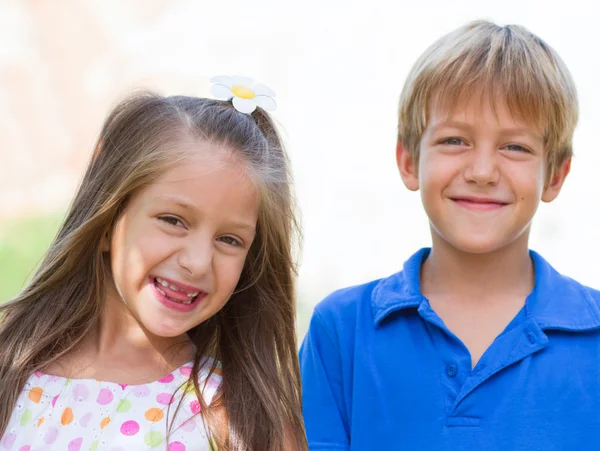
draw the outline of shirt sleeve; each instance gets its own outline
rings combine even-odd
[[[348,417],[345,406],[343,391],[343,379],[340,350],[338,340],[332,339],[335,335],[326,328],[318,313],[314,312],[313,316],[307,333],[300,349],[300,361],[303,391],[303,411],[310,451],[320,450],[350,450],[350,437],[348,423]]]

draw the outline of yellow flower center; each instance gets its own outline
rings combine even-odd
[[[255,92],[250,89],[244,86],[236,85],[231,88],[231,90],[234,94],[235,96],[246,99],[251,99],[255,97]]]

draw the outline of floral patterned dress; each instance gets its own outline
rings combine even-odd
[[[126,451],[149,450],[182,451],[211,451],[211,443],[206,433],[200,412],[200,404],[191,385],[186,385],[192,370],[192,363],[187,363],[168,375],[154,382],[141,385],[126,385],[87,379],[69,379],[36,372],[28,380],[20,396],[4,435],[0,441],[0,450],[23,451],[63,450],[68,451]],[[208,378],[208,370],[202,369],[199,375],[199,383],[205,403],[209,405],[221,382],[220,367]],[[179,411],[174,413],[183,398]],[[171,432],[167,437],[168,427]]]

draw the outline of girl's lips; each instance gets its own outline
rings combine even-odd
[[[206,292],[201,292],[191,300],[193,301],[189,304],[185,304],[171,300],[169,297],[162,294],[153,280],[152,280],[150,284],[154,294],[158,300],[160,302],[166,307],[176,311],[183,312],[189,312],[195,309],[202,299],[206,297]],[[163,287],[160,288],[164,291]],[[191,299],[186,297],[187,300]]]
[[[198,295],[205,292],[204,291],[192,286],[181,284],[172,280],[161,277],[155,276],[150,276],[150,280],[153,284],[157,284],[168,296],[182,301],[189,300],[192,296],[190,295]]]

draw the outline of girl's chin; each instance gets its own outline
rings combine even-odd
[[[164,338],[175,338],[186,334],[190,328],[180,322],[176,324],[166,322],[164,317],[155,317],[153,318],[142,318],[141,321],[143,327],[155,337]]]

